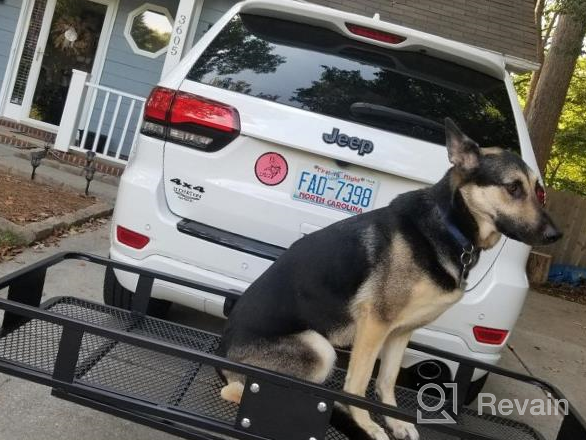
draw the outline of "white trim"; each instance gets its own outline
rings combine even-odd
[[[64,106],[63,112],[54,144],[54,149],[66,152],[74,140],[79,124],[80,109],[86,97],[86,85],[88,73],[74,69],[72,69],[72,76]]]
[[[0,115],[4,116],[5,103],[8,103],[9,97],[9,91],[13,89],[9,86],[13,84],[14,70],[14,64],[18,58],[17,55],[20,51],[19,49],[22,43],[23,45],[26,35],[22,30],[29,28],[24,26],[30,19],[30,17],[34,0],[23,0],[16,27],[15,28],[15,34],[12,43],[5,71],[2,83],[0,86]]]
[[[166,7],[161,6],[148,3],[144,3],[144,4],[135,9],[128,14],[124,31],[124,35],[128,43],[135,54],[151,58],[156,58],[165,53],[170,44],[168,44],[157,52],[153,53],[139,48],[136,44],[130,33],[134,19],[142,13],[148,11],[158,12],[164,14],[168,19],[173,29],[174,24],[174,20],[169,11]]]
[[[96,82],[100,81],[104,66],[117,14],[119,6],[119,0],[88,0],[98,3],[106,5],[107,8],[104,20],[94,59],[90,80]]]
[[[29,72],[22,102],[20,106],[22,110],[21,119],[25,120],[29,118],[35,91],[38,85],[38,81],[44,57],[45,50],[49,37],[53,18],[57,0],[47,0],[47,4],[43,15],[42,24],[36,46],[35,53]]]
[[[201,11],[203,0],[199,0],[194,5],[194,0],[180,0],[175,14],[176,18],[172,30],[170,41],[161,73],[161,78],[165,77],[169,71],[175,67],[181,60],[186,49],[191,46],[187,44],[190,40],[189,37],[193,30],[193,27],[197,25]]]
[[[506,67],[511,70],[518,72],[535,71],[539,70],[540,66],[540,63],[531,61],[517,57],[509,55],[505,55],[505,59]]]
[[[187,38],[186,37],[186,42],[182,56],[185,56],[188,51],[192,48],[195,43],[195,39],[198,27],[200,23],[201,14],[203,9],[204,1],[206,0],[198,0],[195,6],[193,14],[191,26],[190,26]]]
[[[5,97],[6,97],[3,115],[9,118],[21,122],[23,115],[22,104],[14,104],[10,102],[11,96],[14,89],[18,70],[26,38],[31,22],[32,15],[35,0],[23,0],[27,2],[27,7],[26,18],[23,22],[21,28],[17,27],[15,39],[19,39],[17,51],[14,54],[14,62],[13,62]],[[52,0],[48,0],[45,6],[44,15],[50,6]],[[38,50],[38,39],[36,50]],[[23,96],[23,101],[24,103],[25,96]],[[27,88],[28,86],[28,77],[27,79]],[[6,82],[6,78],[5,76],[4,82]]]

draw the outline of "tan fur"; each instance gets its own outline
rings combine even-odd
[[[480,153],[484,156],[494,154],[501,154],[506,150],[502,150],[504,149],[500,147],[482,147],[484,148],[480,148]]]
[[[345,382],[344,391],[361,396],[364,396],[369,381],[379,352],[390,330],[388,323],[380,320],[378,314],[374,312],[371,305],[363,303],[358,311],[359,316],[356,323],[356,334]],[[350,407],[350,413],[357,424],[376,439],[386,439],[387,437],[383,429],[371,419],[368,411],[354,407]]]
[[[350,308],[356,324],[356,332],[344,389],[345,391],[363,396],[371,376],[375,360],[382,348],[382,363],[377,388],[384,402],[396,406],[394,391],[396,378],[411,331],[433,321],[450,306],[461,298],[463,291],[459,288],[449,292],[442,290],[430,279],[417,270],[410,247],[401,235],[397,235],[390,246],[389,259],[390,266],[376,271],[360,288]],[[357,408],[350,408],[350,413],[359,425],[375,438],[383,439],[378,426],[370,418],[368,412]],[[416,436],[414,425],[387,417],[386,422],[397,438],[404,438],[408,435]]]
[[[333,346],[343,348],[353,346],[356,329],[354,322],[351,322],[347,326],[336,329],[328,335],[328,340]]]
[[[525,191],[529,195],[522,200],[513,201],[504,186],[478,186],[474,184],[463,185],[460,189],[462,195],[471,213],[478,224],[479,230],[479,248],[488,249],[494,246],[501,237],[501,233],[497,231],[494,221],[500,213],[512,218],[521,218],[529,225],[538,225],[541,217],[541,208],[537,202],[534,189],[537,181],[535,174],[530,171],[528,175],[524,171],[519,170],[511,173],[508,178],[509,182],[520,181]]]
[[[314,370],[312,375],[303,379],[317,383],[323,383],[330,374],[335,364],[337,355],[331,343],[317,332],[310,330],[308,330],[299,334],[299,339],[304,343],[313,348],[313,349],[319,356],[319,361]]]
[[[381,352],[381,364],[378,375],[376,385],[377,392],[383,403],[394,406],[396,406],[395,390],[396,380],[401,367],[401,362],[406,348],[411,336],[411,332],[400,333],[394,332],[387,337]],[[389,417],[385,417],[385,422],[393,432],[393,435],[397,438],[404,438],[408,436],[415,437],[417,436],[416,430],[413,424],[400,420]]]
[[[244,389],[244,385],[238,381],[234,381],[223,387],[221,391],[221,396],[224,400],[238,404],[240,404],[242,396]]]
[[[447,292],[440,288],[433,281],[426,277],[422,277],[412,288],[409,302],[399,313],[393,325],[396,328],[401,328],[409,330],[427,325],[436,319],[452,305],[462,298],[463,290],[458,288],[450,292]]]

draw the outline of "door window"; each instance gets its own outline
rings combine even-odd
[[[34,59],[38,40],[43,22],[43,18],[48,0],[35,0],[33,7],[30,23],[25,40],[21,58],[19,64],[15,82],[12,93],[10,102],[17,105],[21,105],[23,100],[32,63]]]

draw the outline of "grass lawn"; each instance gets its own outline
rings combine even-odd
[[[0,229],[0,254],[3,248],[9,248],[21,246],[25,243],[22,237],[10,231]]]

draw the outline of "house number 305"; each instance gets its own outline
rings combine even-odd
[[[179,54],[179,50],[183,36],[183,27],[186,23],[186,16],[181,14],[176,22],[171,48],[170,50],[172,55],[174,56]]]

